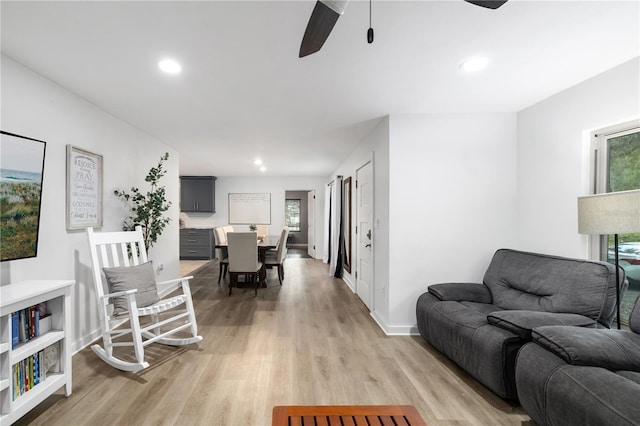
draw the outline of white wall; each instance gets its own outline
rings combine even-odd
[[[30,279],[72,279],[77,281],[73,291],[73,349],[78,350],[97,336],[98,322],[87,237],[84,231],[67,231],[65,221],[65,201],[66,145],[71,144],[103,156],[103,231],[120,230],[124,211],[123,204],[113,194],[114,189],[129,189],[132,185],[147,188],[143,178],[150,167],[156,165],[161,155],[168,151],[167,175],[160,181],[166,186],[167,198],[174,203],[167,215],[174,219],[149,253],[155,265],[164,264],[164,271],[159,274],[159,280],[179,275],[178,206],[178,155],[173,149],[99,109],[65,89],[25,68],[9,58],[2,56],[1,69],[2,102],[1,121],[2,130],[46,141],[46,152],[38,254],[36,258],[11,261],[0,264],[0,282],[4,285]]]
[[[587,237],[577,234],[576,197],[588,193],[589,171],[589,135],[594,130],[640,118],[640,60],[637,58],[573,87],[518,113],[403,115],[394,115],[384,120],[337,169],[334,174],[355,175],[355,168],[375,156],[375,217],[380,220],[380,229],[375,230],[375,297],[372,315],[387,334],[415,332],[415,301],[430,283],[454,281],[480,281],[495,250],[504,247],[583,258],[587,258]],[[345,280],[352,286],[354,279],[345,272]]]
[[[583,258],[588,258],[587,237],[577,233],[577,197],[589,193],[589,167],[588,146],[591,131],[640,118],[640,58],[628,62],[551,97],[518,113],[518,241],[520,246],[527,250]]]
[[[285,191],[315,190],[316,196],[316,204],[315,208],[316,218],[315,228],[316,232],[316,258],[322,258],[323,240],[322,236],[324,231],[322,224],[324,207],[324,190],[326,177],[218,177],[215,184],[215,214],[193,213],[181,213],[180,215],[185,227],[208,228],[229,224],[228,205],[228,193],[271,193],[271,224],[269,230],[270,234],[278,234],[284,225],[285,219]],[[236,230],[248,231],[248,225],[233,225]]]
[[[375,289],[372,316],[387,334],[403,334],[416,332],[415,305],[417,298],[432,283],[454,281],[481,281],[488,262],[498,248],[516,246],[516,113],[493,113],[495,114],[397,115],[385,117],[333,174],[354,177],[357,168],[374,159],[374,216],[375,220],[374,239]],[[353,287],[356,281],[346,271],[343,278]]]
[[[455,281],[481,282],[488,263],[496,250],[503,247],[514,247],[516,241],[516,117],[514,113],[392,115],[390,121],[390,161],[389,316],[387,332],[407,333],[415,329],[415,302],[430,284]]]
[[[357,245],[356,241],[357,235],[355,231],[356,225],[357,204],[356,199],[356,171],[368,162],[373,162],[374,178],[374,219],[380,225],[373,229],[373,253],[374,273],[375,277],[372,316],[382,327],[388,320],[389,241],[389,116],[380,119],[378,124],[361,142],[357,147],[339,166],[331,176],[341,175],[345,178],[352,177],[352,221],[351,225],[352,245],[352,264],[351,273],[343,270],[343,278],[354,292],[356,290],[355,273],[356,267]]]

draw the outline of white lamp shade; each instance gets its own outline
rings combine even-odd
[[[578,197],[578,232],[581,234],[597,234],[601,235],[612,234],[620,234],[636,232],[640,232],[640,190],[625,191],[599,194],[588,196]]]

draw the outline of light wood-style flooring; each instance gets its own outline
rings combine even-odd
[[[315,259],[288,258],[285,263],[284,286],[279,286],[275,269],[268,273],[268,286],[255,297],[253,289],[235,289],[230,297],[225,283],[220,288],[217,283],[218,268],[215,261],[197,270],[191,283],[202,342],[186,349],[153,345],[147,346],[147,355],[152,367],[137,375],[118,371],[101,362],[88,347],[73,356],[73,394],[66,399],[61,392],[49,398],[19,421],[17,425],[270,425],[272,408],[276,405],[413,404],[429,425],[533,425],[518,403],[508,403],[493,394],[433,349],[418,336],[386,336],[371,318],[367,309],[343,281],[328,276],[328,267]]]
[[[207,260],[181,260],[179,263],[179,272],[181,277],[184,277],[188,275],[193,275],[193,273],[203,266],[211,262]]]

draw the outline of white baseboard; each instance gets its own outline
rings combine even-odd
[[[374,311],[370,311],[371,316],[377,324],[383,331],[387,335],[391,336],[396,335],[419,335],[419,331],[417,325],[395,326],[390,326],[385,323],[379,315]],[[346,285],[350,288],[353,293],[356,293],[356,289],[355,284],[351,275],[343,273],[342,278]]]
[[[394,336],[419,335],[419,331],[417,325],[395,326],[390,326],[385,323],[375,311],[371,311],[370,315],[386,335],[390,336]]]
[[[351,290],[351,291],[355,293],[356,291],[355,285],[353,281],[351,276],[343,273],[342,278],[343,280]]]
[[[93,343],[102,337],[102,333],[99,329],[93,331],[88,335],[84,336],[79,340],[74,341],[71,346],[72,346],[72,351],[71,349],[72,354],[75,354]]]

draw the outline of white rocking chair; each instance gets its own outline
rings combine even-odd
[[[93,273],[104,347],[96,343],[90,347],[106,363],[118,369],[133,372],[141,371],[150,365],[144,358],[144,346],[155,342],[176,347],[200,342],[203,338],[197,334],[197,325],[191,295],[188,277],[157,283],[157,291],[159,301],[148,306],[138,307],[136,300],[136,288],[124,291],[109,292],[103,268],[139,266],[147,262],[147,256],[141,227],[137,227],[135,231],[109,232],[94,232],[93,228],[87,229],[93,267]],[[116,357],[113,348],[119,346],[134,346],[136,362],[129,362]],[[127,311],[115,316],[112,298],[125,296]],[[180,336],[170,337],[176,333],[188,328],[191,333],[185,332]],[[130,328],[120,328],[128,319]],[[124,341],[120,337],[131,335],[130,340]],[[148,318],[141,324],[140,318]]]

